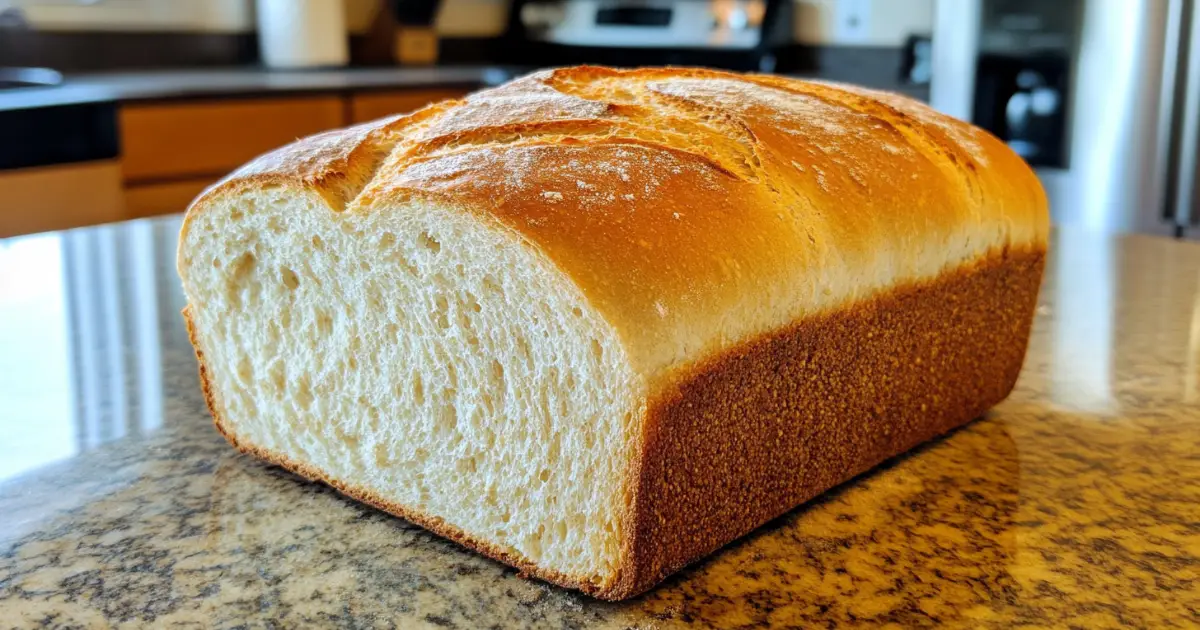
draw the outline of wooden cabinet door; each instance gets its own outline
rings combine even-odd
[[[135,104],[122,106],[119,115],[124,180],[131,183],[222,175],[256,156],[302,137],[344,125],[344,101],[337,94],[311,97],[257,98]]]
[[[353,94],[351,98],[351,118],[353,123],[365,122],[397,114],[409,113],[429,104],[443,100],[461,98],[470,92],[467,88],[451,89],[394,90]]]
[[[125,188],[125,218],[138,218],[183,212],[193,200],[209,186],[218,181],[217,177],[203,177],[190,179],[134,185]]]
[[[35,232],[65,229],[123,219],[120,168],[115,160],[98,161],[0,171],[0,238]]]

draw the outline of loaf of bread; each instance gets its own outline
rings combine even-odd
[[[1035,174],[998,139],[906,98],[849,86],[693,69],[618,70],[580,66],[544,72],[406,115],[307,138],[256,159],[204,193],[188,210],[177,256],[202,383],[218,429],[233,445],[551,582],[610,599],[627,598],[840,482],[978,416],[1009,394],[1023,359],[1047,247],[1048,206]]]

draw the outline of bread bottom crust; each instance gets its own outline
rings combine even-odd
[[[537,578],[608,600],[624,600],[647,590],[671,574],[827,490],[916,445],[970,421],[1007,396],[1016,381],[1024,357],[1044,263],[1044,250],[1005,251],[927,281],[897,288],[840,310],[807,319],[738,346],[680,372],[672,385],[651,399],[643,426],[643,447],[631,471],[630,537],[623,546],[623,561],[615,580],[605,585],[592,576],[569,575],[537,566],[519,554],[478,539],[437,517],[390,501],[361,486],[329,477],[324,471],[239,438],[219,411],[188,306],[183,313],[199,364],[201,387],[218,431],[237,449],[329,486],[350,497],[407,520]]]
[[[903,286],[841,310],[811,318],[742,345],[682,373],[648,405],[632,510],[633,534],[619,585],[600,596],[619,600],[642,592],[676,571],[839,484],[927,440],[969,422],[1006,397],[1013,388],[1023,363],[1044,266],[1045,250],[1001,251],[925,282]]]

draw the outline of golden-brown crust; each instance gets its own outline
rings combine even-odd
[[[615,581],[599,585],[589,576],[571,576],[540,567],[514,553],[475,538],[440,519],[387,500],[377,494],[240,439],[223,419],[188,309],[183,312],[197,356],[202,389],[218,430],[236,448],[337,490],[543,580],[609,600],[622,600],[645,591],[672,573],[828,489],[920,443],[971,420],[1008,395],[1021,368],[1044,262],[1044,249],[1006,250],[930,281],[902,287],[845,310],[801,321],[785,330],[756,339],[675,375],[675,381],[648,407],[641,449],[630,471],[632,495],[624,521],[631,524]]]
[[[620,335],[635,369],[651,384],[668,371],[811,314],[833,309],[899,283],[926,278],[1005,246],[1044,245],[1049,222],[1045,198],[1032,171],[1004,144],[985,132],[901,96],[786,78],[683,68],[614,69],[577,66],[538,73],[462,100],[438,104],[415,113],[308,138],[253,160],[195,202],[184,227],[214,199],[260,186],[283,185],[323,196],[333,212],[388,212],[404,197],[436,198],[504,225],[564,272]]]
[[[779,513],[881,460],[971,418],[1004,396],[1019,370],[1048,231],[1046,198],[1030,168],[993,136],[900,96],[776,77],[673,68],[623,70],[583,67],[541,72],[469,98],[297,142],[253,161],[202,195],[190,208],[181,232],[180,275],[194,218],[243,191],[275,186],[322,198],[331,213],[393,212],[402,197],[430,197],[510,231],[561,271],[615,330],[647,395],[640,448],[629,474],[622,564],[607,584],[549,571],[427,516],[247,443],[232,432],[208,380],[200,340],[194,336],[205,392],[218,428],[235,446],[330,485],[541,578],[610,599],[626,598]],[[940,358],[927,374],[888,363],[936,349]],[[802,352],[836,355],[805,372],[794,364]],[[908,330],[929,342],[903,344],[894,331]],[[770,420],[792,434],[758,434]],[[783,464],[808,467],[788,478]]]
[[[683,374],[649,408],[633,512],[632,556],[626,559],[621,584],[600,596],[619,600],[642,592],[672,573],[802,503],[893,456],[975,418],[1008,395],[1021,369],[1044,264],[1043,249],[1007,250],[931,281],[903,287],[841,311],[802,321],[782,331],[742,345]]]

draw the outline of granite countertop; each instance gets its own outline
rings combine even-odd
[[[459,86],[474,87],[496,85],[524,72],[524,69],[492,66],[447,66],[430,67],[337,68],[309,70],[271,70],[260,67],[243,67],[116,72],[69,75],[61,86],[12,90],[0,93],[0,111],[104,102],[123,102],[139,100],[190,97],[278,94],[302,92],[343,91],[394,88],[423,88]]]
[[[982,419],[835,489],[634,600],[613,605],[517,576],[514,571],[312,483],[234,452],[213,429],[196,381],[196,366],[178,313],[183,303],[172,266],[177,217],[0,241],[0,607],[0,627],[192,627],[707,628],[913,626],[1007,627],[1196,627],[1200,614],[1200,245],[1144,237],[1110,238],[1065,232],[1056,234],[1026,367],[1012,396]]]

